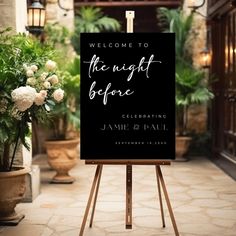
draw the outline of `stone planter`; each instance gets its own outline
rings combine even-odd
[[[74,139],[70,140],[50,141],[46,141],[45,144],[48,158],[48,162],[51,167],[55,170],[56,170],[56,174],[53,178],[51,182],[54,183],[73,183],[75,179],[68,174],[69,170],[70,170],[76,165],[78,158],[78,149],[79,139]]]
[[[180,136],[176,136],[176,161],[187,161],[188,159],[183,156],[187,153],[187,152],[192,139],[191,137]]]
[[[24,216],[20,215],[15,212],[15,208],[16,204],[20,202],[26,190],[25,177],[29,170],[28,168],[23,168],[23,167],[7,172],[0,172],[0,224],[3,225],[17,225]]]

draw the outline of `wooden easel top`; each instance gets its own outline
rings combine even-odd
[[[86,159],[85,164],[105,165],[170,165],[171,163],[171,161],[169,160],[144,160],[134,159],[128,160],[119,159],[115,160],[87,160]]]

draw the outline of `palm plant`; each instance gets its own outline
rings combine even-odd
[[[70,34],[69,30],[64,26],[55,23],[53,24],[47,24],[45,27],[45,42],[46,42],[56,48],[55,60],[59,68],[58,73],[59,77],[63,80],[64,97],[63,101],[59,104],[60,103],[55,104],[55,108],[53,112],[51,112],[51,120],[48,120],[46,125],[47,129],[52,131],[48,133],[48,140],[58,140],[73,139],[72,135],[77,135],[80,128],[80,114],[79,110],[80,102],[80,59],[79,55],[72,55],[70,52],[70,42],[69,38]],[[75,132],[72,134],[72,130]]]
[[[176,123],[177,121],[178,132],[180,136],[185,135],[187,131],[187,121],[188,107],[193,104],[201,104],[213,98],[214,96],[207,87],[207,81],[203,80],[204,76],[204,72],[199,70],[194,69],[194,68],[187,64],[181,63],[177,63],[176,66],[176,106],[177,118]]]
[[[73,35],[71,39],[73,47],[78,54],[80,53],[80,33],[89,33],[96,32],[94,33],[105,32],[112,32],[119,31],[121,26],[119,22],[115,19],[110,17],[105,16],[101,8],[93,7],[90,6],[86,7],[81,7],[77,14],[75,18],[75,30]]]
[[[192,13],[186,16],[181,9],[169,9],[162,7],[164,8],[158,8],[157,11],[157,16],[159,21],[158,23],[160,27],[161,28],[162,28],[164,32],[168,32],[175,33],[175,37],[176,39],[175,43],[176,53],[176,58],[177,62],[180,61],[184,61],[185,64],[188,61],[190,65],[192,62],[192,56],[190,50],[188,50],[189,36],[191,32],[192,28],[193,19],[193,15]]]
[[[191,44],[190,36],[192,28],[193,18],[193,14],[188,15],[186,16],[181,9],[175,9],[159,8],[157,12],[158,12],[159,23],[161,27],[164,27],[164,32],[171,32],[175,33],[176,61],[176,105],[177,119],[176,121],[178,130],[178,134],[181,136],[186,134],[187,130],[187,114],[189,106],[193,104],[200,104],[205,102],[214,97],[214,95],[208,90],[205,78],[205,73],[202,71],[193,67],[190,42]]]

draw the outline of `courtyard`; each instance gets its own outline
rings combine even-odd
[[[236,185],[235,181],[207,159],[203,157],[195,157],[186,162],[174,162],[169,166],[163,166],[162,170],[173,209],[180,236],[231,236],[235,235],[236,229]],[[89,223],[87,222],[84,233],[85,236],[126,236],[133,235],[135,236],[174,235],[173,229],[165,202],[164,207],[166,224],[166,228],[162,228],[161,216],[158,197],[157,186],[155,175],[155,170],[153,166],[133,166],[133,229],[125,229],[125,166],[110,166],[104,166],[94,219],[93,227],[89,229]],[[71,175],[77,179],[73,184],[50,184],[51,179],[55,173],[49,166],[44,155],[40,155],[34,160],[34,164],[39,165],[41,170],[41,194],[31,203],[22,203],[17,205],[16,210],[19,213],[25,214],[25,218],[16,226],[0,227],[0,234],[6,236],[55,236],[59,235],[66,236],[74,236],[78,235],[82,221],[92,182],[95,171],[95,165],[85,165],[81,160],[73,170],[72,168]]]

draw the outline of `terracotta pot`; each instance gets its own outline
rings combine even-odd
[[[186,161],[187,159],[183,157],[185,153],[186,154],[187,153],[190,143],[192,139],[191,137],[180,136],[176,136],[176,160],[182,161]]]
[[[74,139],[70,140],[50,141],[45,142],[47,152],[48,160],[49,165],[57,172],[55,176],[53,177],[52,182],[53,183],[73,183],[75,179],[68,174],[69,170],[70,170],[76,165],[78,158],[78,149],[79,139]]]
[[[7,172],[0,172],[0,221],[4,223],[4,221],[6,222],[13,221],[16,225],[19,221],[21,217],[22,220],[23,216],[21,215],[16,214],[15,209],[16,204],[20,202],[26,190],[25,177],[29,170],[28,168],[22,168],[24,167],[20,168],[16,169],[18,170],[14,170]]]

